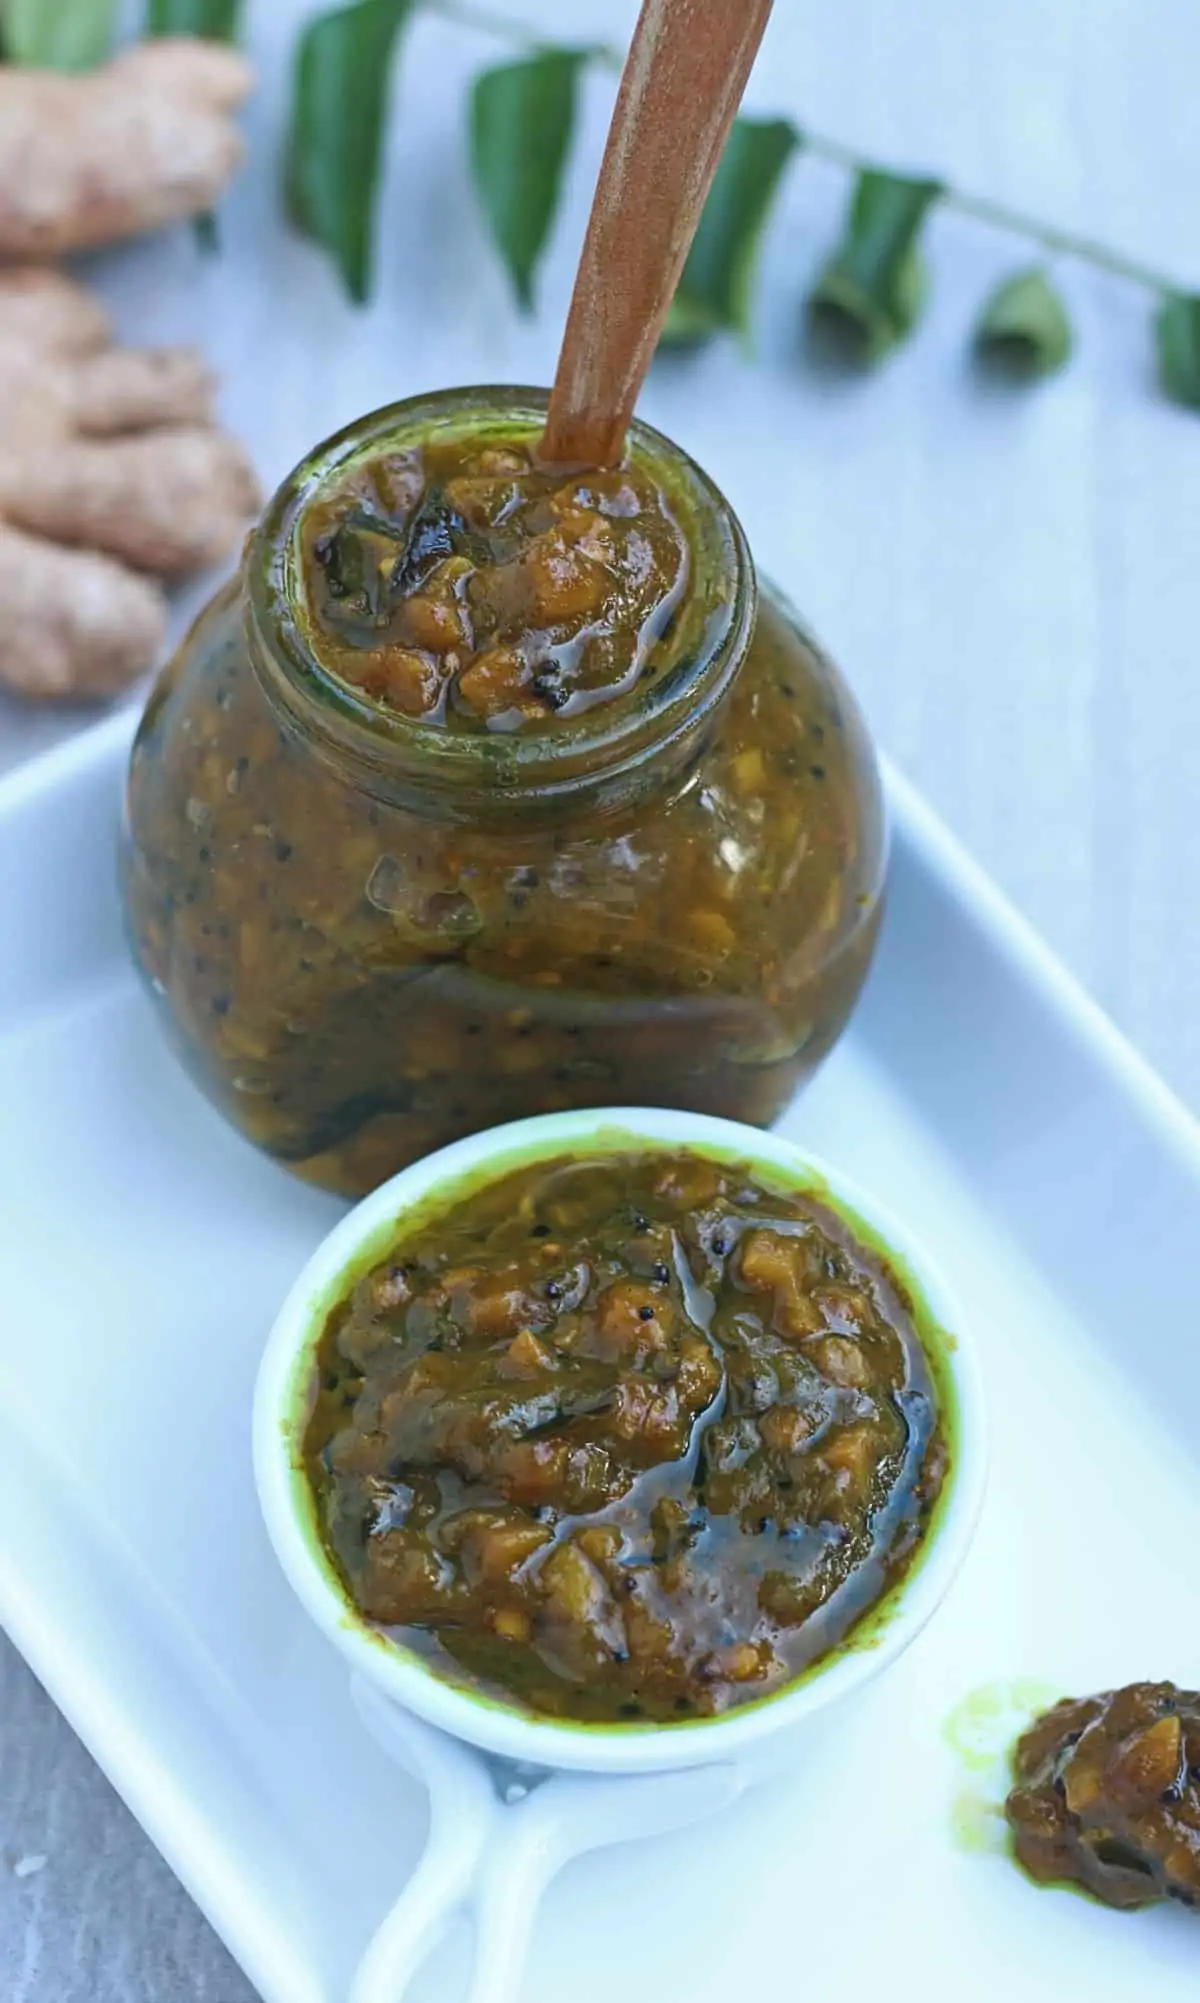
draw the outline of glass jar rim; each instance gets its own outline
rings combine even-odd
[[[522,386],[487,385],[445,389],[397,401],[353,421],[313,449],[281,482],[248,540],[245,558],[248,627],[257,666],[291,721],[351,766],[367,790],[389,797],[397,790],[458,801],[465,812],[507,803],[552,803],[600,781],[613,785],[696,728],[719,702],[746,650],[756,611],[757,589],[750,551],[737,516],[709,476],[672,440],[636,418],[629,429],[629,452],[662,481],[683,516],[696,576],[712,604],[706,615],[691,586],[687,603],[699,625],[694,644],[642,694],[612,705],[599,704],[576,721],[533,732],[454,732],[387,710],[323,665],[297,610],[303,603],[298,531],[306,510],[322,489],[355,461],[457,430],[541,429],[548,401],[546,392]]]

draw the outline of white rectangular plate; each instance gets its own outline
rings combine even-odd
[[[964,1809],[996,1797],[996,1777],[968,1773],[946,1737],[949,1714],[977,1687],[1016,1677],[1075,1694],[1143,1676],[1200,1685],[1195,1553],[1200,1547],[1200,1371],[1195,1274],[1200,1248],[1200,1136],[1184,1114],[903,786],[893,779],[894,859],[886,941],[853,1031],[784,1125],[873,1188],[937,1252],[982,1341],[994,1422],[993,1479],[976,1548],[948,1605],[898,1668],[823,1729],[805,1764],[699,1830],[586,1858],[553,1889],[539,1922],[525,2003],[721,2003],[750,1993],[834,2003],[1089,1998],[1091,2003],[1195,2003],[1200,1930],[1178,1909],[1123,1916],[1030,1886],[1003,1857],[964,1843]],[[129,721],[122,716],[47,757],[0,787],[0,1271],[0,1619],[270,2003],[338,2003],[359,1951],[416,1857],[426,1822],[423,1798],[372,1746],[352,1713],[343,1672],[278,1575],[255,1508],[247,1440],[251,1389],[261,1344],[283,1290],[339,1209],[255,1155],[204,1104],[165,1049],[125,957],[112,858]],[[445,1961],[430,1965],[418,1993],[448,2003],[454,1986]]]

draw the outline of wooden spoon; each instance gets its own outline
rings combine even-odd
[[[619,462],[630,419],[771,9],[772,0],[644,0],[622,77],[579,265],[539,456],[548,463],[601,466]]]

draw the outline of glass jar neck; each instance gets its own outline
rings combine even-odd
[[[289,726],[348,781],[380,801],[443,819],[483,822],[614,811],[670,783],[691,764],[747,650],[756,612],[756,580],[744,533],[720,491],[689,457],[662,435],[637,421],[630,429],[628,459],[664,489],[688,543],[691,567],[688,589],[673,627],[671,659],[645,691],[541,728],[500,733],[454,731],[388,710],[339,677],[323,661],[308,610],[301,563],[301,525],[307,510],[354,462],[455,436],[537,439],[544,421],[546,397],[533,389],[491,387],[448,391],[391,405],[354,423],[315,450],[280,486],[248,543],[245,560],[247,638],[252,663],[271,702]]]

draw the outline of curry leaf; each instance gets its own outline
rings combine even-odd
[[[104,61],[112,45],[117,0],[4,0],[2,10],[4,54],[12,63],[68,71],[88,69]]]
[[[863,361],[877,361],[906,336],[920,314],[927,286],[917,244],[926,215],[944,191],[942,183],[932,178],[903,176],[868,167],[857,174],[842,239],[810,294],[810,311],[817,324]]]
[[[1200,295],[1170,292],[1162,297],[1155,319],[1159,380],[1166,397],[1188,409],[1200,410]]]
[[[334,259],[350,298],[362,304],[371,289],[375,205],[388,100],[390,62],[395,39],[412,12],[413,0],[356,0],[351,4],[317,16],[306,24],[297,47],[286,161],[286,197],[289,214],[298,228],[325,248]]]
[[[794,125],[786,119],[762,120],[738,118],[734,123],[714,179],[663,330],[662,341],[665,346],[692,346],[727,328],[744,337],[748,331],[753,276],[763,229],[781,176],[790,157],[804,141]]]
[[[977,356],[986,364],[1012,376],[1030,379],[1054,373],[1066,365],[1072,350],[1072,328],[1062,299],[1041,267],[1031,267],[1015,273],[1001,283],[988,298],[976,326],[974,339]]]
[[[533,308],[533,280],[558,204],[564,166],[574,126],[578,73],[590,50],[548,49],[480,73],[473,83],[470,102],[470,160],[475,187],[493,237],[507,269],[520,306],[526,312]]]
[[[239,33],[243,0],[148,0],[147,31],[151,36],[191,35],[207,39],[235,41]]]

